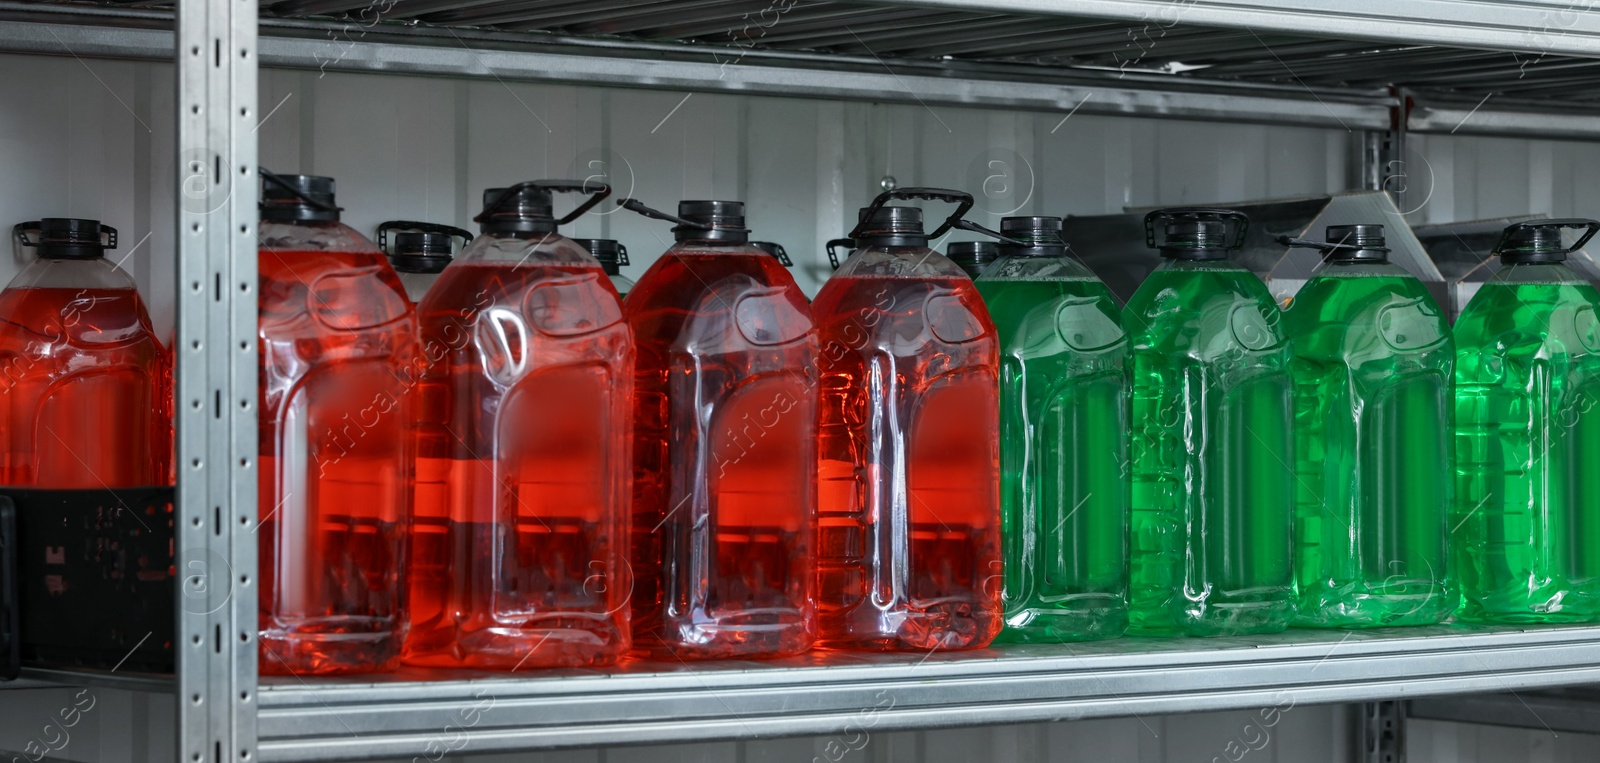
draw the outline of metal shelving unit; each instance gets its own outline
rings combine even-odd
[[[282,0],[156,0],[144,3],[0,3],[0,52],[176,61],[178,222],[179,638],[175,680],[32,671],[23,686],[101,684],[177,694],[179,754],[184,762],[323,760],[428,754],[439,749],[485,752],[637,742],[850,732],[865,725],[896,729],[1506,691],[1600,681],[1600,627],[1526,629],[1453,627],[1365,633],[1298,632],[1255,640],[1122,640],[1100,644],[1010,648],[966,655],[830,656],[763,664],[633,665],[617,671],[492,675],[399,674],[340,680],[257,679],[255,631],[255,363],[256,83],[258,66],[527,80],[670,89],[1343,127],[1366,134],[1367,186],[1381,187],[1382,156],[1410,131],[1600,138],[1600,13],[1575,11],[1567,0],[936,0],[849,2],[778,0]]]

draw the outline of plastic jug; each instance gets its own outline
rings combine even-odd
[[[603,184],[559,180],[525,182],[484,191],[479,234],[443,274],[420,305],[423,360],[419,376],[418,505],[412,539],[412,625],[404,653],[407,664],[511,670],[542,667],[606,665],[616,660],[630,645],[628,621],[627,523],[633,343],[614,290],[599,263],[582,248],[556,231],[611,193]],[[590,198],[559,220],[552,214],[552,193],[590,193]]]
[[[641,276],[624,309],[638,342],[634,507],[634,611],[637,650],[667,659],[762,657],[801,653],[811,647],[815,631],[813,522],[815,514],[817,339],[809,304],[789,273],[775,258],[749,243],[742,202],[682,201],[674,217],[627,199],[623,205],[648,216],[673,221],[675,243]]]
[[[1000,533],[998,429],[998,344],[995,328],[973,283],[959,267],[927,246],[972,206],[969,194],[938,189],[904,188],[880,194],[862,213],[851,237],[859,247],[823,286],[813,303],[821,337],[821,461],[819,467],[819,567],[820,645],[837,649],[896,650],[966,649],[987,646],[1001,628],[1002,567]],[[892,199],[928,199],[960,204],[956,213],[931,234],[925,233],[920,208],[887,205]]]
[[[619,267],[630,264],[626,247],[614,240],[606,239],[572,239],[575,243],[584,248],[598,261],[621,298],[625,298],[635,284],[633,280],[621,275]]]
[[[470,242],[473,237],[470,232],[452,226],[412,221],[387,221],[377,227],[379,248],[386,253],[391,264],[398,274],[410,301],[418,305],[427,291],[450,263],[455,249],[455,238],[461,238],[464,244]],[[389,238],[390,231],[396,231],[391,245]]]
[[[412,493],[411,400],[403,381],[417,351],[415,315],[396,273],[373,242],[339,221],[333,178],[310,176],[278,176],[262,171],[259,271],[259,537],[261,673],[313,674],[386,670],[397,664],[404,625],[404,536]]]
[[[1108,288],[1066,250],[1059,217],[1006,217],[1000,223],[998,257],[975,282],[997,327],[1000,344],[1001,500],[1005,566],[1005,626],[998,640],[1013,642],[1056,642],[1114,638],[1127,627],[1127,559],[1130,483],[1128,468],[1129,344],[1120,322],[1120,308]]]
[[[1132,343],[1133,372],[1130,632],[1145,634],[1232,635],[1282,631],[1294,614],[1293,570],[1291,566],[1294,489],[1288,344],[1281,328],[1279,310],[1264,284],[1251,271],[1228,260],[1228,251],[1241,246],[1248,220],[1232,210],[1181,208],[1155,211],[1146,216],[1147,244],[1157,246],[1156,223],[1165,230],[1158,248],[1167,261],[1150,274],[1127,303],[1122,320]]]
[[[1416,277],[1390,262],[1381,224],[1328,226],[1325,243],[1280,238],[1283,244],[1321,250],[1326,264],[1299,291],[1285,315],[1286,332],[1292,343],[1296,473],[1296,573],[1299,602],[1295,624],[1316,627],[1374,627],[1438,623],[1454,610],[1458,593],[1447,573],[1446,519],[1452,491],[1451,418],[1454,348],[1446,316]]]
[[[1524,221],[1507,227],[1496,249],[1503,267],[1482,286],[1456,321],[1456,501],[1449,521],[1452,556],[1463,593],[1459,618],[1476,621],[1556,623],[1600,621],[1600,439],[1600,293],[1564,262],[1600,229],[1600,222],[1582,219]],[[1574,246],[1563,245],[1561,228],[1586,229]]]
[[[154,336],[146,310],[130,276],[105,257],[105,251],[117,247],[117,231],[93,219],[47,218],[17,225],[14,234],[38,255],[0,293],[0,472],[0,484],[17,487],[99,489],[169,484],[172,455],[170,354]]]

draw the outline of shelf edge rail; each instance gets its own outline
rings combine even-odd
[[[425,682],[393,676],[341,681],[275,681],[261,687],[259,758],[263,761],[303,761],[418,756],[809,735],[859,740],[861,734],[927,728],[1137,716],[1203,710],[1274,708],[1284,713],[1296,706],[1559,686],[1600,680],[1600,627],[1466,632],[1446,626],[1407,636],[1328,632],[1287,634],[1278,643],[1247,644],[1242,640],[1127,640],[1098,644],[1022,647],[965,655],[845,655],[826,666],[740,663],[636,668],[631,672],[566,671],[518,678],[481,674]]]

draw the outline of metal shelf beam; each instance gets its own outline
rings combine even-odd
[[[793,735],[852,735],[869,731],[997,724],[1442,695],[1478,691],[1508,691],[1600,681],[1600,627],[1518,629],[1452,626],[1379,632],[1301,631],[1253,640],[1133,639],[1078,645],[1012,647],[972,654],[816,655],[786,662],[635,665],[621,672],[575,671],[511,679],[502,675],[412,672],[360,680],[267,679],[259,689],[259,756],[262,761],[302,761],[415,756],[448,751],[482,752]]]
[[[1291,86],[1168,81],[1156,78],[1085,72],[1068,77],[1039,68],[996,65],[947,66],[932,62],[897,62],[893,71],[874,58],[750,51],[737,58],[726,52],[684,45],[627,43],[502,32],[378,26],[368,30],[332,22],[261,21],[260,64],[274,68],[451,76],[658,89],[1005,108],[1066,113],[1079,106],[1079,113],[1223,120],[1360,129],[1387,128],[1389,96],[1368,90],[1314,92]],[[65,55],[69,49],[81,56],[167,60],[172,36],[159,28],[125,28],[35,20],[0,20],[0,51]],[[16,18],[17,4],[0,3],[0,13]],[[142,22],[160,21],[159,13],[137,16]],[[72,19],[102,18],[78,13]],[[25,17],[39,19],[36,8]]]
[[[1275,33],[1487,49],[1524,53],[1600,56],[1600,14],[1572,0],[1499,0],[1491,3],[1469,0],[873,0],[877,4],[1001,13],[1005,12],[1114,19],[1169,27],[1188,24]]]

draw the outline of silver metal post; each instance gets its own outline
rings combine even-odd
[[[256,643],[256,303],[256,37],[256,0],[179,0],[177,44],[178,174],[176,404],[178,496],[177,563],[180,583],[177,634],[179,756],[184,763],[250,761],[255,759]]]
[[[1359,720],[1361,747],[1358,759],[1363,763],[1405,763],[1405,726],[1406,714],[1404,701],[1385,700],[1376,702],[1368,702],[1358,705],[1361,715]]]

